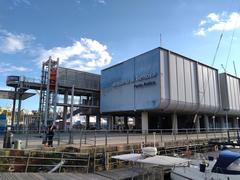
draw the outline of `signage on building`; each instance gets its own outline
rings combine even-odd
[[[141,75],[135,76],[134,80],[128,80],[116,82],[115,81],[112,85],[112,87],[120,87],[126,85],[135,83],[142,82],[142,83],[136,84],[133,86],[136,88],[147,86],[155,85],[157,83],[154,81],[147,81],[148,80],[152,79],[156,77],[157,77],[158,73],[154,72],[156,73],[149,73]],[[146,81],[148,82],[143,82],[141,81]]]

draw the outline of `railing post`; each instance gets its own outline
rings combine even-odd
[[[87,144],[87,133],[86,135],[87,131],[85,129],[85,132],[84,143]]]
[[[28,138],[29,134],[26,130],[26,136],[25,149],[29,148],[28,147]]]
[[[105,147],[107,147],[107,129],[105,132]]]
[[[199,132],[197,130],[197,140],[199,140]]]
[[[58,131],[58,146],[60,146],[60,131]]]
[[[83,129],[80,129],[80,149],[81,151],[82,141],[82,137]]]
[[[129,130],[127,130],[127,144],[129,144]]]
[[[162,128],[160,132],[161,134],[161,143],[163,141],[162,132]]]
[[[205,133],[206,131],[206,138],[208,141],[208,130],[206,129]]]
[[[96,130],[94,130],[94,147],[96,147]]]

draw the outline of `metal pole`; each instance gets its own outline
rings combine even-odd
[[[16,99],[17,91],[17,87],[15,87],[14,94],[13,105],[11,119],[11,130],[13,130],[14,122],[15,113]]]
[[[50,89],[50,80],[51,64],[51,57],[49,57],[48,64],[48,78],[47,82],[46,86],[47,85],[46,100],[44,119],[44,126],[46,129],[47,125],[48,117],[49,109],[49,105]]]
[[[226,128],[228,131],[228,111],[226,109]]]
[[[72,122],[73,114],[73,110],[74,96],[74,84],[72,87],[71,99],[71,103],[70,116],[70,126],[69,131],[70,129],[69,134],[70,132],[69,137],[69,144],[73,144],[72,128]]]
[[[21,101],[22,95],[23,94],[19,93],[18,105],[18,109],[17,120],[17,127],[16,128],[18,132],[19,130],[19,123],[21,115]]]
[[[56,75],[55,90],[54,97],[54,101],[53,106],[54,104],[53,113],[53,123],[54,125],[57,118],[57,111],[56,113],[57,109],[58,95],[58,71],[59,59],[57,59],[56,70]]]

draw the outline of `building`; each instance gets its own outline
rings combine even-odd
[[[240,105],[239,78],[233,76],[225,73],[219,75],[218,70],[214,68],[171,51],[163,48],[157,48],[106,69],[102,70],[101,81],[101,94],[100,109],[101,113],[114,116],[123,116],[127,127],[127,123],[128,117],[135,117],[136,128],[140,128],[145,131],[158,128],[165,129],[172,129],[175,131],[185,128],[195,128],[199,131],[203,128],[207,129],[212,128],[228,128],[239,127],[238,121],[238,117],[240,113]],[[111,124],[115,124],[115,118],[113,118]]]

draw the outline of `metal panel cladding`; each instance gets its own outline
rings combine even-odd
[[[234,76],[224,73],[223,73],[219,75],[220,79],[221,95],[222,101],[222,105],[223,111],[227,111],[231,114],[239,114],[240,112],[240,95],[239,97],[240,91],[240,79]]]
[[[100,89],[100,75],[95,74],[86,72],[79,71],[71,69],[65,68],[60,67],[58,71],[58,81],[60,86],[68,87],[72,87],[72,85],[75,85],[76,88],[79,88],[89,90],[94,90],[99,91]]]
[[[198,63],[197,64],[198,84],[198,94],[199,98],[198,103],[199,101],[199,107],[198,112],[215,113],[219,111],[221,106],[220,101],[219,85],[218,78],[218,71],[215,69],[205,65]]]
[[[197,79],[196,66],[196,62],[195,62],[180,55],[174,53],[167,50],[161,49],[161,58],[160,62],[161,72],[161,109],[168,111],[187,111],[189,112],[196,111],[198,107]]]
[[[159,61],[160,56],[159,53],[159,49],[155,49],[153,50],[138,56],[116,65],[102,71],[101,82],[101,104],[100,108],[101,112],[127,111],[143,110],[150,109],[155,109],[159,108],[160,104],[160,95],[159,88],[160,90],[159,68],[160,68]]]

